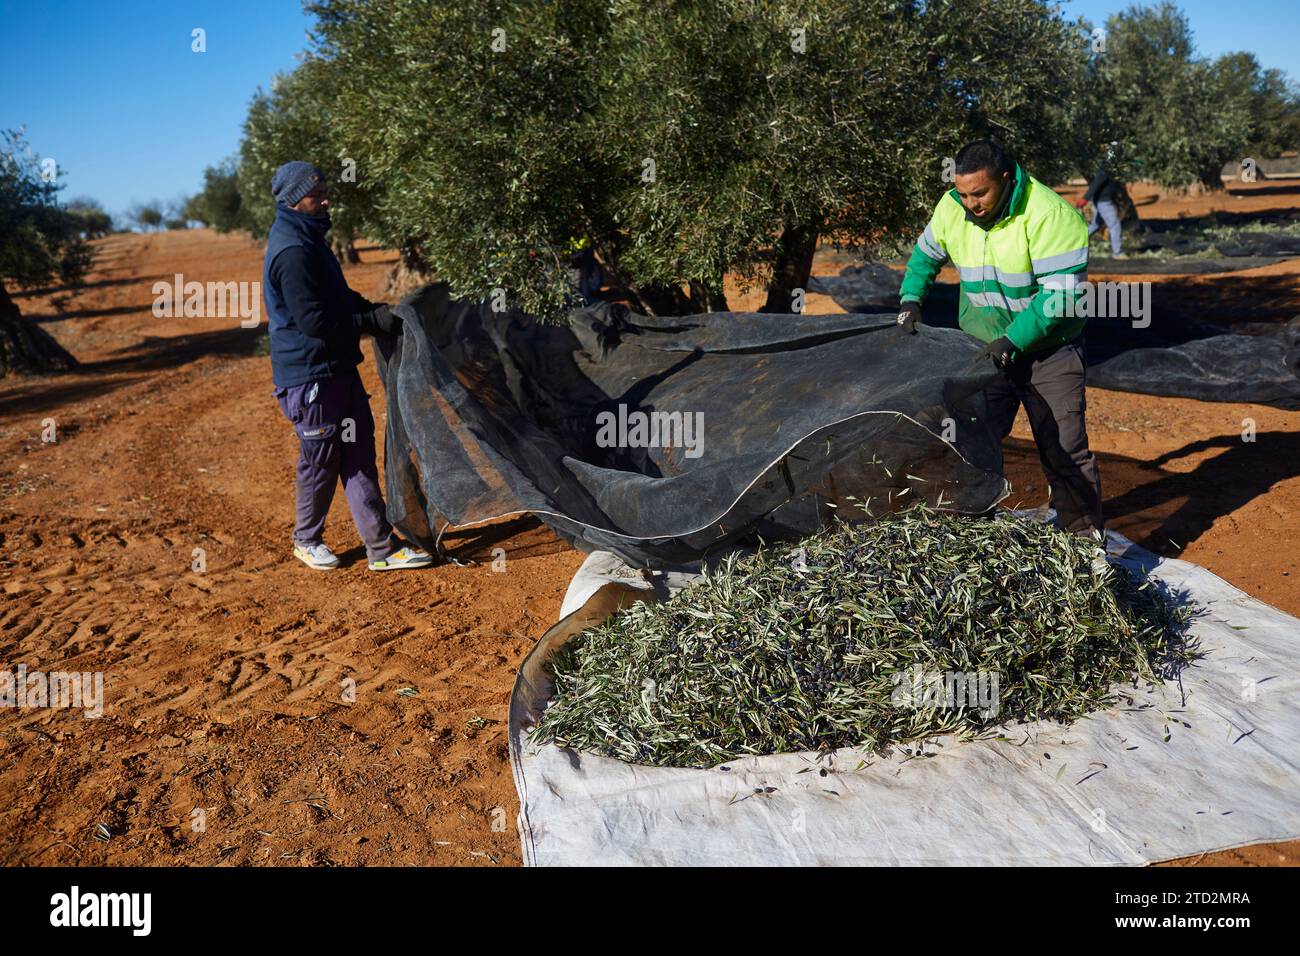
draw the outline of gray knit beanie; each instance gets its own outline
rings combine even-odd
[[[276,202],[291,207],[319,185],[325,183],[325,176],[320,168],[310,163],[302,161],[290,161],[279,167],[272,180],[271,187]]]

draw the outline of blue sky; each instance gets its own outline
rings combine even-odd
[[[65,175],[64,200],[84,194],[98,198],[110,212],[123,212],[134,201],[171,198],[195,192],[201,184],[203,169],[235,151],[249,100],[259,85],[266,88],[274,75],[294,68],[296,54],[309,45],[306,33],[312,22],[296,0],[223,0],[219,3],[154,0],[0,0],[0,71],[5,89],[0,98],[0,129],[27,125],[27,140],[40,155],[54,158]],[[191,52],[193,28],[206,29],[206,53]]]
[[[1215,56],[1236,51],[1253,52],[1264,67],[1275,67],[1285,70],[1293,81],[1300,82],[1300,29],[1296,24],[1300,17],[1300,5],[1292,0],[1173,0],[1187,14],[1200,55]],[[1067,0],[1061,5],[1068,20],[1084,16],[1098,26],[1103,25],[1107,17],[1135,5],[1156,6],[1159,0],[1138,4],[1129,0],[1118,2],[1114,0]]]
[[[266,87],[275,74],[293,68],[311,23],[296,0],[224,0],[218,3],[151,0],[0,0],[0,44],[4,93],[0,100],[0,129],[27,125],[27,138],[38,153],[55,159],[65,174],[64,199],[90,194],[118,214],[136,201],[175,198],[198,190],[203,169],[235,151],[248,101],[258,86]],[[1264,66],[1280,67],[1300,81],[1300,49],[1295,0],[1252,0],[1243,4],[1218,0],[1186,0],[1180,5],[1189,16],[1201,53],[1211,56],[1237,49],[1253,51]],[[1098,23],[1130,4],[1111,0],[1076,0],[1064,4],[1066,17],[1085,16]],[[191,29],[206,29],[207,52],[191,52]]]

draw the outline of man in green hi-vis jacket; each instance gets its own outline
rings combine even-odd
[[[1050,188],[1027,174],[995,142],[977,141],[965,146],[955,157],[955,187],[942,197],[912,252],[901,290],[898,324],[913,334],[921,318],[921,304],[943,265],[950,261],[960,274],[959,326],[986,344],[983,352],[1003,374],[990,387],[987,395],[992,428],[999,441],[1010,433],[1018,407],[1024,403],[1062,529],[1075,532],[1101,532],[1104,526],[1098,465],[1089,447],[1085,421],[1085,365],[1082,334],[1086,320],[1083,282],[1087,282],[1088,229],[1079,213]]]

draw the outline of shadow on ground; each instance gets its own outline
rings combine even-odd
[[[148,336],[139,344],[120,350],[110,358],[84,363],[72,371],[41,376],[25,376],[0,381],[0,420],[13,415],[36,413],[71,403],[99,398],[137,380],[149,372],[176,368],[207,356],[242,357],[257,354],[265,335],[264,327],[246,329],[235,327],[168,337]]]
[[[1255,442],[1246,442],[1236,434],[1193,442],[1149,462],[1112,454],[1099,454],[1107,526],[1157,554],[1176,557],[1190,544],[1203,536],[1220,517],[1233,513],[1280,482],[1300,474],[1300,434],[1284,432],[1258,432]],[[1009,439],[1004,447],[1006,473],[1015,490],[1006,504],[1014,507],[1035,506],[1046,500],[1046,486],[1035,446],[1029,441]],[[1176,460],[1218,448],[1223,451],[1201,462],[1190,472],[1168,470],[1165,466]]]

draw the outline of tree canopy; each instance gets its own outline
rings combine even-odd
[[[238,185],[238,161],[236,157],[230,157],[219,164],[205,169],[203,188],[188,200],[184,208],[184,218],[197,221],[221,233],[242,230],[255,232],[258,224],[244,201]]]
[[[500,297],[537,315],[555,316],[575,301],[569,266],[576,248],[594,247],[608,275],[641,309],[666,314],[725,308],[724,275],[766,290],[768,311],[789,311],[807,278],[818,240],[858,247],[911,237],[952,177],[951,158],[965,141],[996,138],[1037,178],[1050,182],[1093,170],[1112,142],[1120,143],[1115,172],[1173,187],[1215,185],[1224,162],[1294,145],[1300,107],[1286,77],[1242,53],[1211,60],[1198,56],[1186,18],[1173,4],[1131,8],[1110,18],[1101,43],[1086,22],[1067,22],[1055,5],[1032,0],[695,0],[650,4],[622,0],[482,0],[315,0],[312,45],[300,66],[252,101],[235,179],[256,236],[272,221],[270,177],[289,158],[314,161],[330,174],[336,235],[367,237],[399,250],[406,264],[439,275],[462,298]]]
[[[1134,6],[1107,19],[1101,49],[1095,50],[1084,68],[1078,122],[1091,133],[1085,150],[1096,162],[1110,141],[1120,143],[1119,171],[1129,179],[1147,179],[1167,188],[1181,188],[1196,184],[1212,189],[1222,188],[1221,171],[1225,164],[1239,162],[1251,152],[1273,155],[1300,142],[1300,100],[1280,70],[1262,70],[1252,54],[1235,52],[1213,60],[1197,55],[1193,34],[1186,15],[1172,3],[1164,2],[1156,6]]]
[[[65,207],[66,213],[76,221],[78,230],[84,239],[100,238],[109,234],[114,230],[113,218],[103,207],[99,201],[89,197],[78,197],[69,201]]]
[[[80,283],[91,263],[92,253],[82,236],[82,221],[57,203],[60,186],[56,168],[44,162],[33,152],[20,131],[0,132],[0,377],[12,370],[43,371],[71,366],[76,362],[46,331],[22,319],[6,288],[10,284],[26,289],[56,279],[66,284]]]
[[[58,203],[58,194],[62,186],[30,148],[21,132],[6,131],[0,134],[0,283],[31,287],[55,278],[67,283],[80,281],[91,262],[91,250],[82,239],[78,220]]]
[[[365,186],[357,219],[367,234],[423,262],[463,296],[488,297],[498,288],[531,313],[555,313],[570,301],[567,258],[577,242],[591,241],[615,280],[651,311],[678,312],[720,307],[724,273],[768,286],[770,308],[789,311],[791,291],[806,284],[812,249],[821,235],[855,244],[915,226],[944,186],[945,161],[968,139],[991,134],[1003,139],[1038,174],[1049,178],[1068,167],[1057,136],[1083,41],[1054,10],[1035,0],[992,0],[979,11],[953,0],[920,3],[873,0],[707,0],[674,4],[561,0],[551,3],[322,0],[310,7],[318,19],[317,43],[307,64],[332,94],[307,113],[352,151]]]
[[[347,250],[356,236],[375,234],[374,222],[362,219],[369,208],[364,197],[365,181],[337,121],[339,114],[339,82],[346,69],[345,62],[309,56],[293,72],[277,77],[269,92],[257,91],[245,121],[237,171],[237,188],[242,201],[240,222],[256,239],[265,235],[275,218],[275,205],[270,186],[275,171],[286,161],[303,160],[319,166],[329,179],[331,234],[337,245]]]

